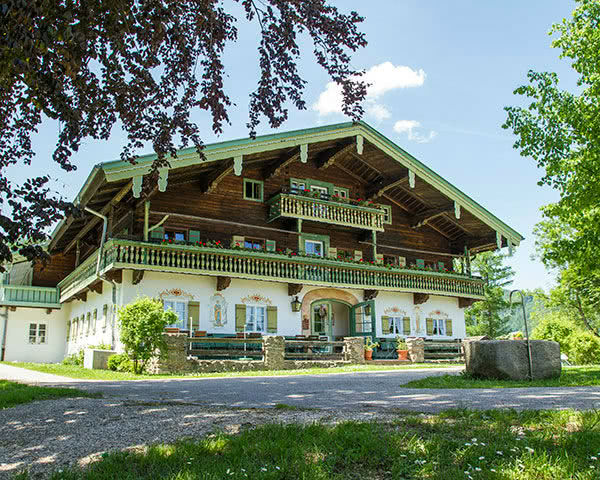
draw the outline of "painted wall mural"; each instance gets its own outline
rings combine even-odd
[[[227,311],[227,303],[223,295],[219,293],[215,293],[210,299],[210,313],[211,317],[210,320],[214,328],[219,328],[224,327],[228,324]]]
[[[159,296],[161,299],[169,297],[175,297],[186,298],[189,300],[193,300],[194,296],[191,294],[179,288],[173,288],[171,289],[165,290],[160,293]]]
[[[384,310],[384,314],[388,316],[401,317],[406,317],[410,315],[407,315],[406,311],[396,306],[391,306],[393,307],[389,307]]]
[[[241,298],[241,303],[246,304],[261,304],[272,305],[272,301],[269,298],[257,293]]]
[[[449,319],[449,315],[446,313],[438,309],[429,313],[428,318],[442,318]]]

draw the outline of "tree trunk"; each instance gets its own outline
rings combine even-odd
[[[576,293],[576,307],[579,312],[581,319],[585,325],[590,331],[595,336],[600,338],[600,336],[596,330],[592,327],[587,318],[583,309],[583,308],[579,294],[580,293]]]

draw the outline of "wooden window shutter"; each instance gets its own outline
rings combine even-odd
[[[329,247],[328,250],[328,258],[337,258],[337,248],[331,247]]]
[[[398,266],[401,267],[406,267],[406,257],[403,257],[399,256],[398,259]]]
[[[355,261],[359,261],[363,259],[363,252],[360,250],[355,250],[354,253],[354,259]]]
[[[410,336],[411,332],[410,318],[409,317],[405,317],[402,319],[403,323],[403,334],[406,336]]]
[[[439,261],[438,264],[438,269],[440,270],[444,270],[445,268],[445,263],[443,261]]]
[[[425,261],[422,259],[416,259],[416,266],[419,268],[424,268],[425,266]]]
[[[191,243],[195,243],[200,241],[200,232],[196,230],[189,230],[188,241]]]
[[[451,319],[447,319],[445,320],[446,330],[446,335],[448,336],[452,336],[453,334],[452,325],[452,321]]]
[[[190,328],[192,332],[200,329],[200,306],[199,302],[188,302],[188,312],[190,323]]]
[[[266,251],[271,252],[275,252],[276,250],[276,242],[273,240],[266,240],[265,245],[265,247]]]
[[[433,319],[431,318],[427,318],[426,321],[426,331],[427,335],[433,335]]]
[[[277,307],[275,306],[267,306],[267,331],[270,333],[277,333]]]
[[[165,232],[163,227],[158,227],[150,231],[150,238],[155,239],[163,240]]]
[[[383,254],[376,254],[375,257],[375,262],[378,263],[383,263],[384,259],[384,258]]]
[[[389,316],[383,316],[381,317],[382,329],[382,334],[388,334],[390,330],[389,321]]]
[[[246,305],[242,304],[236,304],[235,311],[236,311],[235,318],[236,332],[243,332],[245,328],[246,320]]]
[[[234,235],[232,238],[232,242],[231,246],[234,247],[239,247],[243,248],[244,246],[245,238],[244,236],[240,236]]]

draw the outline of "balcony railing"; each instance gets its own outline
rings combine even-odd
[[[59,296],[59,289],[51,287],[25,286],[20,285],[0,285],[0,305],[9,306],[35,307],[46,308],[60,308]]]
[[[331,224],[378,231],[384,231],[385,211],[377,207],[356,205],[306,196],[287,193],[280,193],[267,202],[269,206],[269,222],[281,217],[311,220]]]
[[[483,298],[483,284],[481,279],[454,274],[404,269],[390,269],[381,266],[366,264],[351,264],[324,258],[289,256],[283,254],[180,245],[167,245],[119,240],[107,241],[101,264],[102,273],[112,269],[129,269],[220,276],[227,277],[346,288],[371,289],[404,292],[412,292],[471,298]],[[62,302],[94,281],[93,255],[59,284]]]

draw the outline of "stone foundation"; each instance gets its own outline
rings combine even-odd
[[[160,359],[156,357],[148,363],[147,371],[152,374],[208,373],[219,372],[235,372],[273,370],[285,370],[319,368],[331,368],[353,364],[364,364],[364,337],[349,337],[344,339],[343,360],[285,360],[285,338],[280,336],[264,336],[264,360],[229,360],[225,359],[201,360],[187,355],[187,347],[189,339],[185,334],[171,333],[164,334],[167,345],[167,352]]]
[[[406,338],[406,342],[410,361],[413,363],[424,363],[425,359],[425,352],[424,345],[425,347],[425,342],[424,338],[408,337],[410,338]]]

